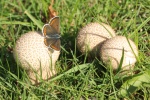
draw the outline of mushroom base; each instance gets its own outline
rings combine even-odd
[[[32,84],[36,85],[43,81],[50,79],[50,78],[56,74],[56,70],[54,69],[48,68],[50,69],[42,69],[35,71],[33,70],[27,71],[28,76]]]

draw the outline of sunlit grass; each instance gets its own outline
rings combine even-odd
[[[61,54],[56,64],[56,67],[59,73],[48,81],[43,81],[40,85],[36,86],[31,85],[29,81],[26,73],[14,60],[12,51],[16,41],[21,35],[27,32],[32,31],[41,31],[41,29],[44,24],[49,22],[48,11],[48,7],[50,3],[50,0],[32,0],[28,1],[16,0],[1,0],[0,5],[0,70],[0,100],[9,100],[11,99],[16,100],[20,99],[39,100],[37,99],[46,100],[55,100],[59,99],[66,100],[74,100],[84,98],[88,100],[89,99],[103,100],[127,98],[132,100],[136,99],[146,99],[150,98],[150,71],[149,73],[150,67],[150,15],[149,11],[150,7],[150,3],[149,0],[140,1],[136,0],[73,0],[55,0],[54,7],[58,13],[60,17],[61,23],[61,48],[62,46]],[[118,74],[114,75],[111,69],[106,67],[98,58],[92,59],[88,58],[86,55],[82,55],[78,50],[76,46],[76,37],[79,31],[79,29],[90,22],[103,22],[110,25],[116,31],[117,35],[121,35],[126,36],[132,39],[139,48],[139,54],[138,61],[135,65],[134,71],[136,75],[131,76]],[[129,87],[134,86],[134,89]],[[120,96],[120,92],[123,96],[125,97]],[[124,91],[124,87],[126,87]],[[127,88],[129,91],[127,92]]]

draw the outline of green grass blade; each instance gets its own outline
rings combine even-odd
[[[35,18],[26,10],[25,13],[34,23],[36,25],[41,29],[42,29],[43,25],[44,24]]]
[[[150,17],[148,17],[138,28],[133,32],[136,33],[144,26],[150,21]]]
[[[8,25],[16,24],[26,26],[30,26],[30,23],[26,22],[14,21],[10,22],[12,21],[3,21],[1,22],[0,23],[1,24],[10,24]]]
[[[121,70],[124,58],[124,47],[122,51],[122,56],[120,60],[120,63],[117,70],[117,73]]]
[[[74,67],[63,73],[51,79],[50,78],[50,82],[54,81],[61,78],[62,77],[67,74],[74,73],[80,70],[87,68],[88,68],[92,65],[89,63],[86,64],[78,65]]]

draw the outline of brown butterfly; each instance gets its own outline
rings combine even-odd
[[[60,33],[60,25],[59,21],[60,23],[59,18],[57,15],[56,17],[54,17],[50,20],[49,24],[45,24],[42,29],[42,31],[44,38],[44,43],[48,48],[49,50],[53,52],[54,50],[59,51],[60,49],[60,36],[61,38]]]

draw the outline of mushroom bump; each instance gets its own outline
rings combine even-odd
[[[112,66],[113,70],[117,70],[120,63],[122,57],[123,57],[122,66],[121,66],[123,70],[129,70],[133,68],[136,61],[137,61],[136,57],[138,56],[138,49],[133,41],[123,36],[118,36],[114,37],[104,42],[102,46],[101,47],[100,52],[100,56],[102,60],[105,64],[110,64]],[[124,52],[124,56],[123,54]]]
[[[116,36],[115,32],[109,25],[102,23],[92,22],[94,23],[90,23],[85,26],[82,28],[80,30],[77,37],[77,46],[80,52],[84,54],[87,52],[90,53],[95,54],[93,53],[97,53],[97,51],[99,51],[98,49],[102,42],[106,40],[115,36]]]

